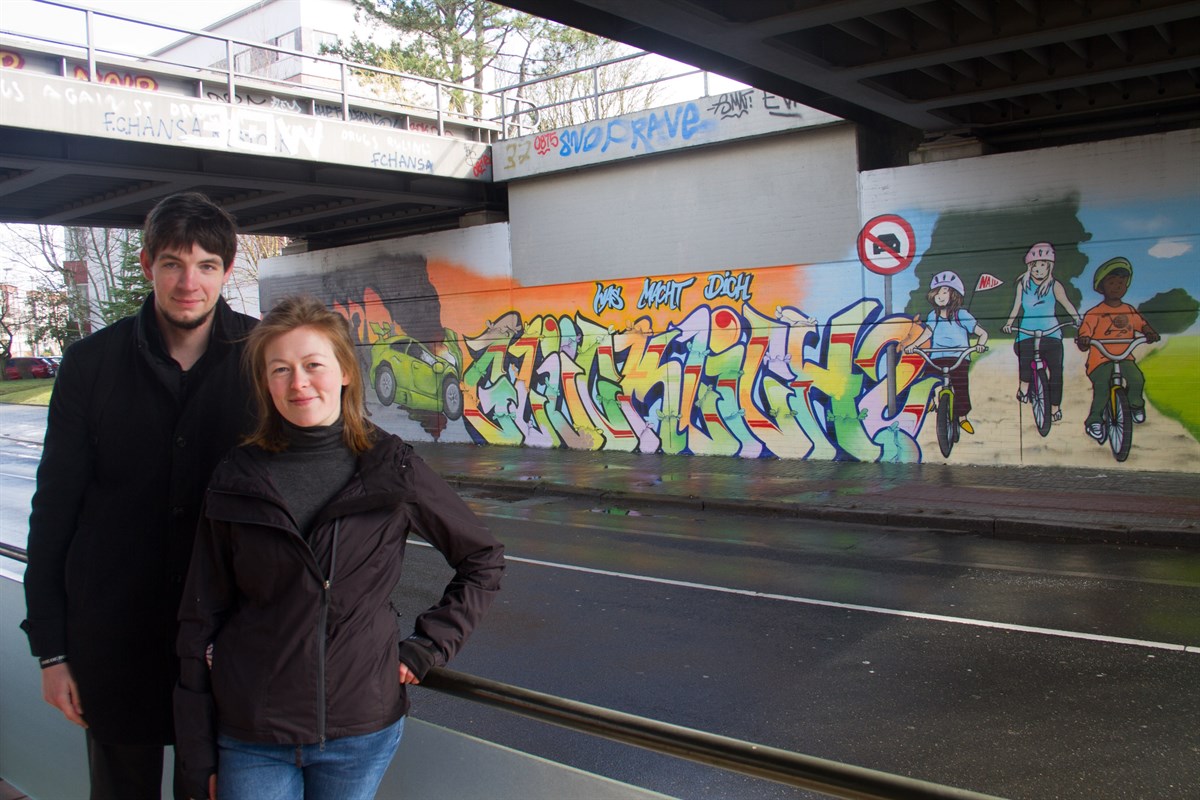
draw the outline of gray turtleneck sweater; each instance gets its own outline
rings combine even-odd
[[[343,423],[340,417],[334,424],[324,427],[302,428],[283,421],[283,428],[288,443],[286,449],[272,456],[268,461],[270,477],[283,498],[301,533],[307,538],[310,532],[310,525],[317,514],[348,482],[355,472],[358,458],[342,441]]]

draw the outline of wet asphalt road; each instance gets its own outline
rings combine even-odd
[[[734,516],[663,508],[594,508],[586,501],[541,496],[518,501],[476,491],[465,495],[506,544],[510,561],[504,589],[488,619],[452,667],[491,679],[745,740],[1011,798],[1193,798],[1200,778],[1200,554],[1138,547],[988,540],[966,535]],[[414,693],[414,716],[571,765],[678,797],[755,799],[808,797],[804,792],[596,739],[420,689]],[[38,447],[0,439],[0,540],[23,545]],[[449,573],[435,551],[414,545],[396,601],[408,620],[436,598]]]
[[[477,494],[470,499],[506,544],[511,559],[504,591],[485,625],[451,667],[487,678],[754,742],[1011,798],[1192,798],[1200,781],[1200,652],[1179,649],[1200,646],[1200,556],[1172,551],[986,540],[969,536],[640,509],[646,516],[625,516],[581,502],[544,498],[514,502]],[[414,716],[674,796],[690,798],[791,798],[812,796],[798,790],[612,744],[425,691],[417,691]],[[411,614],[431,603],[449,573],[429,548],[414,547],[399,604]]]

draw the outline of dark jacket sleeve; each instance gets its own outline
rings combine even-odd
[[[217,769],[217,720],[207,657],[210,646],[235,603],[235,587],[228,552],[227,525],[212,522],[202,513],[194,544],[192,557],[179,613],[180,626],[177,642],[177,652],[180,658],[180,679],[174,694],[174,712],[177,750],[182,768],[184,786],[192,798],[208,797],[208,779]]]
[[[400,658],[422,680],[430,667],[443,665],[451,660],[485,614],[499,590],[504,567],[503,547],[451,487],[418,456],[412,454],[409,461],[418,499],[413,503],[414,525],[416,532],[437,549],[455,572],[438,603],[417,617],[415,627],[416,640],[410,638],[400,645]]]
[[[78,347],[68,348],[55,382],[47,413],[47,423],[42,456],[37,472],[36,490],[32,502],[27,546],[29,561],[24,580],[28,616],[21,626],[28,633],[32,654],[47,657],[67,654],[66,629],[67,600],[66,571],[68,553],[77,529],[79,515],[93,471],[92,445],[88,429],[88,403],[93,377],[85,367],[87,356],[80,360]]]

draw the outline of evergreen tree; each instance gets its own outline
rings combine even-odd
[[[141,232],[131,231],[119,242],[118,263],[113,276],[113,283],[109,290],[108,299],[98,304],[105,324],[110,324],[123,317],[136,314],[145,300],[153,289],[151,282],[146,279],[139,258],[141,247]]]

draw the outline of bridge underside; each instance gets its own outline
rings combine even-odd
[[[140,228],[148,210],[167,193],[192,190],[203,192],[237,216],[244,233],[277,235],[306,240],[311,250],[399,235],[452,228],[507,211],[504,185],[411,173],[171,146],[162,146],[0,126],[0,202],[5,222],[98,227]]]
[[[502,4],[698,66],[892,135],[896,140],[970,136],[997,150],[1019,150],[1200,126],[1200,4],[1192,0],[1077,0],[1068,3],[1037,0],[779,0],[502,0]]]

